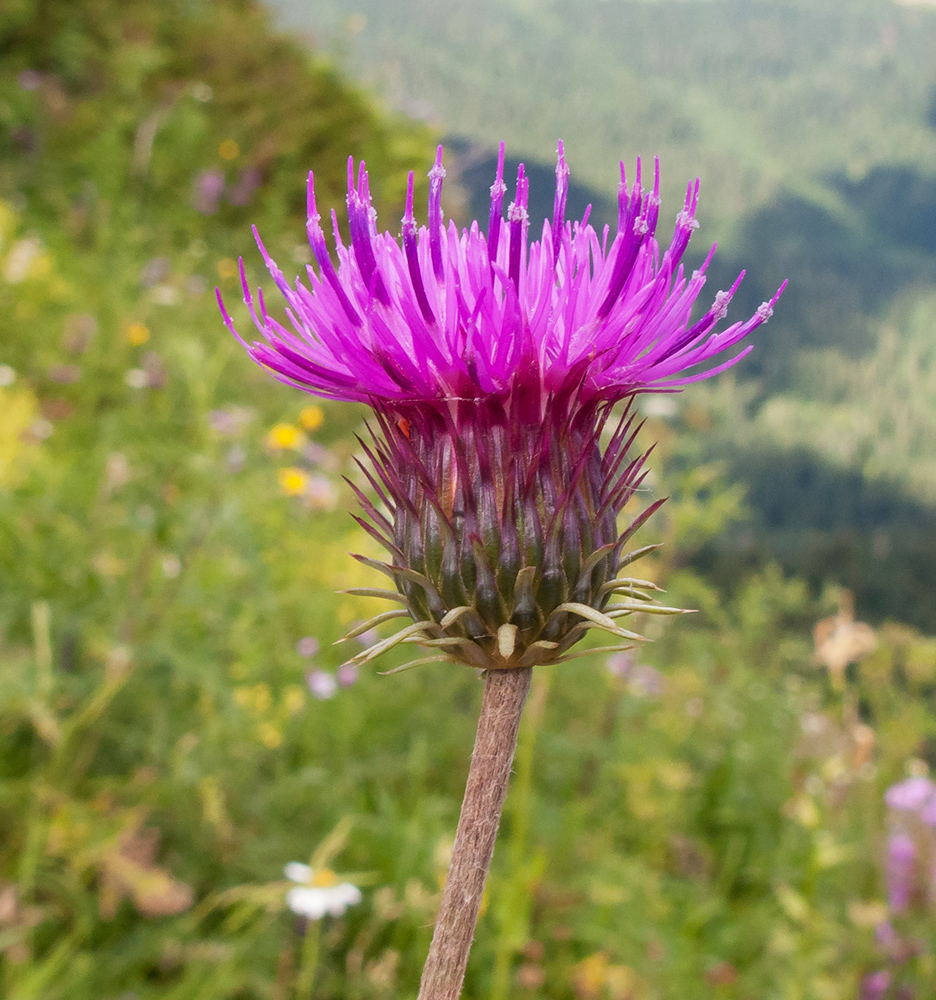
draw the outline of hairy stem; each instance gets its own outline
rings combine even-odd
[[[424,966],[418,1000],[459,1000],[485,882],[492,858],[517,740],[521,715],[531,679],[532,669],[488,670],[476,738],[449,871],[428,957]]]

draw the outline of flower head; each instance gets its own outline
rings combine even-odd
[[[328,700],[334,696],[338,686],[338,682],[332,673],[319,669],[314,669],[307,673],[306,682],[311,694],[318,700]]]
[[[313,870],[310,866],[299,862],[290,862],[285,867],[284,872],[287,878],[298,884],[287,891],[286,903],[293,912],[312,920],[318,920],[327,915],[338,917],[344,914],[348,907],[360,904],[363,895],[358,887],[348,882],[341,882],[331,869]]]
[[[588,223],[564,220],[569,173],[560,144],[553,220],[544,222],[541,240],[528,243],[528,182],[520,165],[515,196],[503,220],[503,143],[486,237],[476,223],[463,232],[443,223],[440,199],[444,175],[440,150],[430,174],[429,227],[417,227],[413,211],[413,177],[411,173],[400,244],[390,232],[377,233],[364,163],[355,176],[349,159],[348,213],[352,246],[344,246],[334,212],[332,217],[339,267],[331,259],[315,202],[313,176],[309,175],[307,232],[319,271],[307,267],[309,286],[290,285],[255,234],[267,267],[288,304],[289,329],[268,313],[261,293],[255,302],[242,272],[245,300],[264,341],[245,346],[253,358],[287,382],[323,397],[407,406],[419,401],[449,402],[530,396],[527,406],[542,413],[555,396],[575,389],[579,406],[596,399],[615,401],[645,390],[672,390],[734,364],[750,347],[710,368],[704,366],[739,343],[771,315],[777,295],[746,320],[715,331],[742,277],[727,291],[720,291],[698,322],[690,323],[690,311],[704,284],[709,258],[688,278],[680,263],[695,228],[699,183],[690,184],[667,250],[661,252],[655,236],[660,205],[658,162],[651,189],[643,185],[639,159],[635,181],[629,188],[622,163],[617,234],[609,246]]]
[[[925,775],[914,775],[889,787],[884,796],[888,812],[889,828],[885,865],[889,904],[892,913],[898,914],[915,905],[936,906],[936,784]]]
[[[864,977],[861,982],[861,989],[860,1000],[883,1000],[892,983],[892,974],[886,970],[880,970]]]
[[[200,171],[195,179],[193,187],[192,202],[194,208],[200,213],[206,215],[212,215],[218,211],[225,184],[224,172],[216,168]]]
[[[437,655],[483,668],[509,668],[559,660],[589,627],[598,627],[624,640],[639,638],[615,622],[637,609],[671,613],[649,601],[653,584],[616,575],[637,556],[623,552],[627,539],[658,502],[622,533],[616,517],[643,481],[642,458],[629,456],[636,432],[627,406],[605,442],[601,436],[616,403],[648,391],[672,392],[733,365],[750,349],[739,342],[769,318],[778,294],[746,320],[718,329],[741,277],[693,323],[691,316],[711,254],[699,270],[687,276],[681,261],[694,229],[699,185],[691,183],[668,244],[662,250],[656,238],[660,202],[658,162],[651,186],[644,186],[640,163],[630,186],[622,163],[616,237],[564,218],[569,174],[560,142],[553,216],[537,241],[528,241],[528,181],[521,165],[505,219],[502,144],[485,235],[477,222],[462,231],[443,221],[441,148],[431,172],[427,227],[416,225],[411,175],[400,239],[377,231],[366,170],[349,164],[347,205],[351,245],[344,243],[332,213],[338,266],[330,256],[309,176],[307,230],[317,269],[307,267],[308,284],[291,285],[256,237],[268,270],[286,300],[287,327],[268,311],[261,291],[254,299],[241,264],[244,300],[263,339],[247,344],[220,303],[225,322],[253,358],[282,381],[322,397],[365,402],[374,409],[377,426],[365,473],[379,502],[357,491],[368,520],[361,522],[392,554],[389,563],[366,561],[391,577],[405,608],[379,617],[412,616],[413,624],[359,655],[367,661],[400,641],[420,642]]]
[[[887,884],[889,905],[892,912],[897,913],[905,911],[909,906],[914,894],[918,861],[917,848],[913,838],[906,833],[894,833],[889,837],[887,845]]]
[[[919,775],[910,777],[889,787],[885,793],[885,803],[889,808],[898,810],[919,811],[926,807],[931,801],[936,801],[936,785],[928,777]]]

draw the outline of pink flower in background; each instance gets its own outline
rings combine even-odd
[[[889,989],[892,981],[892,977],[891,973],[885,970],[881,970],[866,976],[862,979],[861,987],[860,1000],[883,1000]]]
[[[42,80],[41,74],[37,71],[33,69],[27,69],[20,72],[17,77],[17,83],[21,89],[29,91],[35,90],[40,87]]]
[[[885,793],[885,803],[889,808],[902,810],[917,811],[932,802],[936,801],[936,785],[926,776],[913,776],[888,788]]]
[[[225,186],[225,179],[224,174],[219,168],[211,168],[200,172],[195,178],[192,200],[193,207],[202,214],[207,215],[215,214],[220,206],[220,202]]]
[[[230,204],[240,207],[248,206],[253,200],[255,194],[262,182],[262,171],[256,166],[244,168],[241,172],[236,182],[227,192],[227,199]]]
[[[319,651],[319,643],[316,637],[310,636],[306,636],[297,641],[296,650],[299,655],[303,657],[312,657]]]
[[[320,669],[316,669],[309,672],[306,676],[307,685],[311,694],[318,700],[328,700],[333,697],[337,689],[337,682],[335,676],[331,673]]]
[[[336,680],[339,687],[345,688],[353,686],[357,682],[359,675],[359,669],[355,663],[345,663],[339,667],[336,673]]]
[[[888,787],[885,793],[885,803],[888,807],[890,832],[888,837],[885,869],[890,908],[894,914],[902,913],[915,904],[933,906],[936,902],[936,784],[926,776],[916,775]]]
[[[625,679],[630,675],[636,664],[636,659],[632,652],[619,652],[610,655],[607,659],[606,664],[608,670],[611,675],[618,678]]]
[[[887,847],[887,886],[889,906],[893,913],[901,913],[909,907],[915,890],[917,859],[917,850],[912,837],[902,833],[895,833],[889,837]]]

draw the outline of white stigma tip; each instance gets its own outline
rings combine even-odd
[[[676,219],[677,227],[692,230],[699,228],[699,222],[694,218],[690,212],[684,209],[679,212]]]
[[[515,202],[511,202],[507,212],[509,222],[525,222],[528,218],[528,211],[521,205],[519,205]]]
[[[720,289],[716,294],[712,310],[712,314],[719,320],[725,317],[728,311],[728,305],[731,299],[731,293]]]

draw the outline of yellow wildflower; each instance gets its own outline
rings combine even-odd
[[[285,689],[283,697],[283,704],[286,711],[290,716],[298,714],[302,709],[305,703],[305,691],[298,685],[291,685]]]
[[[308,484],[308,476],[303,470],[295,467],[289,467],[278,470],[278,477],[280,486],[283,492],[289,496],[294,496],[301,495],[305,490]]]
[[[274,426],[265,437],[265,444],[268,449],[276,451],[299,448],[303,442],[302,432],[294,425],[286,423],[279,423]]]
[[[263,682],[255,685],[242,685],[235,688],[233,694],[235,703],[257,715],[263,715],[270,711],[272,704],[272,695],[269,686]]]
[[[234,139],[226,139],[220,143],[218,151],[221,158],[227,160],[231,160],[236,159],[240,152],[239,145]]]
[[[231,279],[237,276],[238,272],[238,267],[237,262],[230,258],[225,258],[217,263],[217,273],[221,279]]]
[[[261,741],[268,749],[274,750],[279,748],[283,741],[282,733],[278,727],[268,722],[263,722],[258,727],[258,734]]]
[[[322,410],[318,405],[312,404],[304,408],[300,413],[299,420],[303,428],[309,432],[313,432],[321,426],[324,420],[324,414]]]
[[[150,338],[150,332],[147,326],[140,322],[133,322],[126,327],[125,334],[126,341],[133,346],[140,346],[146,343]]]

